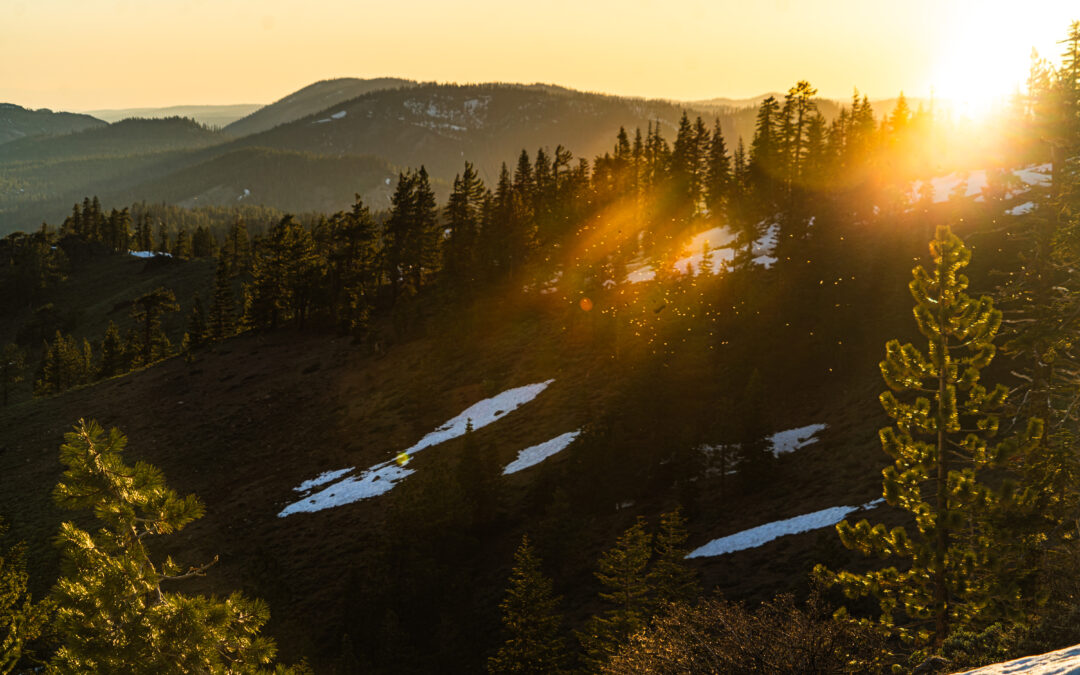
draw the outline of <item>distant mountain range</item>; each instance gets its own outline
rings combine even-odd
[[[234,104],[230,105],[183,105],[155,108],[134,108],[91,110],[85,113],[110,123],[131,118],[154,118],[185,117],[210,127],[224,127],[264,107],[262,104]]]
[[[620,126],[631,134],[653,123],[672,142],[683,110],[712,122],[717,118],[730,145],[752,137],[757,104],[767,95],[746,99],[712,99],[692,103],[631,98],[583,92],[546,84],[434,84],[394,78],[363,79],[343,78],[316,82],[266,106],[196,106],[98,111],[110,119],[130,113],[136,116],[109,123],[87,115],[28,109],[0,103],[0,234],[60,221],[83,196],[98,194],[107,208],[145,199],[187,205],[222,205],[244,200],[292,211],[345,209],[357,192],[376,209],[386,208],[396,172],[425,165],[441,198],[466,160],[474,163],[489,186],[497,180],[500,163],[513,164],[521,150],[554,149],[558,144],[589,160],[612,149]],[[827,117],[837,114],[840,104],[822,99],[818,105]],[[246,109],[250,113],[223,126],[219,122]],[[879,113],[890,111],[895,101],[889,101]]]

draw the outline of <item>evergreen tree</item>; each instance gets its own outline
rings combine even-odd
[[[731,159],[728,154],[720,124],[717,118],[709,146],[707,161],[707,176],[704,187],[706,203],[711,217],[715,220],[719,220],[723,217],[725,208],[727,204],[732,181]]]
[[[995,564],[1008,543],[992,537],[986,519],[1011,498],[1009,482],[987,482],[986,473],[1004,468],[1008,459],[1028,453],[1041,436],[1041,422],[1032,419],[1022,435],[998,441],[999,412],[1009,391],[1001,384],[990,390],[980,383],[980,371],[989,365],[995,354],[994,339],[1001,324],[1001,315],[988,297],[973,299],[965,293],[969,280],[962,274],[971,254],[947,227],[940,227],[931,245],[933,269],[915,268],[909,288],[916,303],[914,313],[920,332],[929,340],[926,354],[910,344],[889,341],[881,370],[890,390],[881,395],[882,406],[896,424],[880,431],[882,447],[895,463],[882,472],[885,501],[912,514],[916,525],[911,536],[903,525],[888,532],[883,524],[872,526],[865,519],[853,525],[845,521],[836,526],[844,546],[869,554],[909,560],[902,568],[888,567],[864,574],[828,572],[819,566],[816,573],[841,586],[850,598],[872,595],[879,601],[882,623],[915,640],[919,646],[939,647],[953,630],[999,619],[1017,595],[1016,581]],[[893,392],[914,394],[914,400],[902,402]],[[895,613],[900,612],[910,621],[900,621]]]
[[[114,322],[110,320],[101,344],[101,363],[98,373],[101,378],[111,377],[127,371],[129,364],[129,359],[118,328]]]
[[[686,565],[685,558],[689,551],[686,546],[687,539],[686,522],[679,509],[661,515],[659,529],[654,538],[654,561],[648,575],[648,582],[653,594],[655,604],[658,609],[667,603],[692,600],[700,592],[694,571]]]
[[[478,276],[478,239],[482,221],[482,210],[485,188],[471,163],[466,162],[464,171],[455,178],[445,211],[446,219],[450,233],[445,245],[443,269],[453,288],[467,292],[475,286]]]
[[[174,294],[171,290],[161,287],[140,296],[132,302],[131,317],[138,327],[136,348],[133,354],[138,365],[147,365],[168,356],[171,351],[171,344],[161,325],[161,318],[164,313],[179,311],[179,307]]]
[[[81,345],[71,336],[57,331],[53,342],[46,345],[45,353],[34,388],[34,395],[39,396],[59,393],[73,387],[85,384],[91,381],[95,372],[92,365],[93,357],[91,345],[84,339]]]
[[[539,559],[526,535],[515,553],[515,564],[509,580],[509,586],[500,607],[506,640],[495,655],[487,660],[488,673],[522,673],[535,674],[558,673],[564,669],[566,658],[561,630],[562,618],[558,612],[559,598],[554,595],[552,581],[543,575]]]
[[[154,251],[154,245],[153,234],[148,214],[144,212],[139,215],[136,223],[134,237],[134,245],[138,251]]]
[[[188,232],[185,227],[181,227],[178,232],[171,253],[174,258],[183,259],[188,259],[192,257],[192,243]]]
[[[0,675],[6,675],[14,670],[23,656],[27,645],[41,635],[51,611],[51,605],[48,601],[35,603],[27,589],[28,579],[25,557],[25,547],[19,545],[0,550]],[[4,535],[7,526],[0,522],[0,536]]]
[[[644,518],[639,517],[636,523],[620,536],[615,546],[601,556],[595,575],[605,589],[599,596],[612,606],[602,614],[591,617],[578,637],[587,654],[587,661],[596,669],[615,654],[628,637],[646,624],[649,606],[647,568],[651,554],[652,537],[646,530]]]
[[[205,343],[208,332],[207,319],[202,307],[201,299],[197,293],[193,299],[193,303],[192,308],[188,316],[186,332],[184,336],[185,347],[185,351],[201,348]]]
[[[2,387],[2,405],[7,406],[11,389],[23,381],[25,368],[25,352],[15,344],[8,342],[0,352],[0,387]]]
[[[778,193],[777,185],[780,177],[781,151],[780,142],[779,105],[775,98],[771,96],[763,101],[758,110],[755,131],[747,162],[747,175],[758,214],[765,213],[776,205]]]
[[[250,239],[245,221],[238,217],[230,228],[227,239],[222,251],[222,258],[226,260],[230,277],[250,270],[252,252]]]
[[[206,335],[209,340],[216,341],[229,337],[235,333],[235,302],[232,287],[229,276],[229,264],[223,254],[218,260],[215,275],[214,290],[207,318]]]
[[[176,532],[203,515],[204,507],[194,495],[182,497],[166,486],[162,472],[148,464],[124,465],[122,455],[127,439],[115,428],[107,434],[96,422],[79,422],[61,447],[60,458],[66,468],[53,496],[60,508],[93,512],[102,528],[93,533],[65,521],[57,538],[63,551],[63,573],[52,593],[58,607],[55,626],[61,644],[50,664],[55,673],[181,673],[192,672],[259,673],[272,662],[276,651],[273,641],[258,634],[270,615],[265,603],[235,593],[226,599],[186,595],[170,590],[180,580],[204,575],[211,563],[184,569],[170,558],[155,562],[146,546],[151,539]]]

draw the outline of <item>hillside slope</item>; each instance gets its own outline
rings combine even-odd
[[[89,115],[64,112],[56,112],[46,109],[31,110],[11,103],[0,103],[0,144],[4,144],[21,138],[46,135],[59,135],[73,133],[105,125],[102,120]]]
[[[376,78],[370,79],[348,78],[337,78],[314,83],[292,93],[268,105],[263,106],[241,118],[230,123],[223,130],[234,138],[261,132],[309,115],[341,102],[354,98],[375,90],[408,87],[414,85],[414,81],[397,78]]]
[[[0,470],[10,488],[0,493],[0,513],[11,521],[13,537],[28,541],[39,591],[50,582],[58,561],[50,540],[61,517],[48,496],[61,471],[56,452],[64,433],[80,416],[120,427],[130,438],[128,457],[158,464],[178,491],[198,493],[208,514],[166,547],[183,565],[221,556],[221,564],[189,589],[219,592],[239,588],[270,601],[271,633],[279,637],[285,658],[309,657],[319,672],[340,657],[344,635],[375,671],[476,671],[497,639],[498,606],[514,547],[526,531],[541,542],[574,626],[595,610],[594,560],[637,515],[652,517],[681,503],[689,509],[691,546],[797,514],[870,501],[880,493],[881,454],[874,431],[885,421],[875,397],[882,387],[876,365],[886,338],[912,334],[904,282],[922,243],[909,227],[891,233],[848,232],[857,253],[831,272],[861,282],[819,285],[814,267],[756,271],[749,287],[732,287],[718,276],[711,291],[736,306],[743,294],[753,311],[720,315],[713,334],[694,333],[666,354],[653,354],[643,342],[612,352],[600,308],[619,302],[627,286],[596,294],[597,313],[582,313],[572,287],[548,296],[492,287],[475,305],[417,320],[418,307],[378,322],[366,343],[287,331],[239,336],[196,354],[189,364],[180,358],[51,398],[25,401],[0,412]],[[689,496],[675,482],[671,457],[682,456],[725,416],[724,396],[741,388],[752,368],[767,386],[767,422],[774,431],[825,423],[814,444],[781,456],[767,480]],[[306,497],[297,488],[326,472],[388,461],[473,405],[511,388],[551,381],[535,398],[464,437],[433,444],[409,461],[409,474],[387,493],[312,513],[279,516],[286,506]],[[812,564],[846,559],[834,533],[827,529],[784,537],[738,553],[694,559],[707,586],[735,598],[760,598],[803,585]],[[441,480],[459,473],[477,447],[498,468],[510,464],[521,452],[574,429],[607,428],[614,451],[584,440],[525,470],[497,478],[499,510],[479,531],[457,525],[439,534]],[[135,290],[158,282],[209,290],[209,260],[149,267],[122,257],[79,272],[55,292],[80,305],[124,313],[125,277]],[[652,315],[649,283],[632,285]],[[379,656],[390,638],[398,641],[393,663]]]
[[[667,101],[651,101],[585,93],[539,85],[528,86],[501,84],[465,85],[420,84],[415,87],[376,91],[329,107],[285,125],[235,142],[241,146],[260,146],[325,154],[367,154],[383,157],[395,165],[417,167],[423,163],[432,175],[449,181],[460,170],[465,159],[474,162],[486,183],[495,182],[501,162],[513,163],[522,148],[534,153],[540,146],[551,152],[558,144],[572,151],[576,157],[590,159],[611,150],[612,140],[619,127],[645,130],[649,124],[659,124],[665,137],[672,139],[684,107]],[[746,118],[722,115],[725,134],[730,138],[749,131],[753,115],[752,109]]]

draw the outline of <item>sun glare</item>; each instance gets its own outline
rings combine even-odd
[[[1031,50],[1035,48],[1044,57],[1056,58],[1062,23],[1049,15],[1037,11],[1019,12],[1012,6],[999,6],[995,2],[980,6],[963,4],[956,7],[956,13],[948,19],[955,28],[951,37],[938,55],[930,80],[935,99],[955,114],[974,119],[983,117],[997,108],[1015,92],[1022,90],[1027,76]]]

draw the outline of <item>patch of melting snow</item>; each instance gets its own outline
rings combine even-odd
[[[767,437],[772,447],[772,451],[775,456],[792,452],[817,442],[816,434],[828,427],[826,424],[820,423],[779,432]]]
[[[858,506],[843,506],[833,507],[787,519],[776,521],[713,540],[689,553],[685,558],[714,557],[761,546],[771,541],[781,537],[836,525],[854,512],[873,509],[885,501],[880,498]]]
[[[172,257],[170,253],[153,251],[129,251],[129,255],[139,258],[147,259],[157,257]]]
[[[326,471],[318,475],[316,478],[303,481],[299,486],[292,488],[298,492],[306,492],[314,488],[335,480],[347,474],[355,469],[355,467],[350,467],[343,469]]]
[[[1080,673],[1080,645],[1075,645],[1055,651],[1021,658],[1010,661],[994,664],[963,672],[958,675],[1010,675],[1018,673],[1026,673],[1030,675],[1065,675],[1071,673]]]
[[[343,110],[335,113],[330,116],[331,119],[340,119],[344,118],[347,114],[347,111]]]
[[[517,458],[506,466],[502,473],[506,475],[514,473],[538,464],[549,457],[565,449],[579,436],[581,430],[577,430],[560,435],[543,443],[519,451]]]
[[[277,515],[282,518],[300,512],[314,512],[381,495],[391,490],[399,481],[415,472],[391,461],[374,466],[357,476],[351,476],[332,484],[320,491],[299,500],[289,505]]]
[[[709,245],[711,261],[710,274],[719,274],[736,255],[732,246],[735,236],[725,227],[716,227],[694,236],[686,246],[693,253],[676,261],[672,266],[676,273],[701,274],[703,270],[705,244]],[[779,239],[779,223],[771,223],[754,243],[752,251],[754,263],[769,269],[777,260],[773,255]],[[643,263],[630,271],[625,278],[628,283],[637,283],[655,280],[655,271],[651,265]]]
[[[506,412],[510,412],[532,400],[551,384],[554,380],[550,379],[543,382],[507,390],[495,396],[478,402],[425,436],[418,443],[403,452],[410,455],[426,448],[460,436],[465,433],[467,424],[471,423],[474,430],[487,426]]]
[[[293,490],[303,492],[329,484],[319,492],[303,497],[285,507],[277,516],[283,518],[298,512],[313,512],[347,504],[386,493],[402,480],[416,471],[405,468],[412,455],[424,449],[463,435],[470,423],[474,430],[484,427],[534,399],[555,380],[550,380],[507,390],[497,395],[477,402],[424,437],[414,445],[398,454],[396,459],[378,463],[358,475],[349,475],[355,471],[355,467],[324,472],[315,478],[304,481]]]
[[[1029,201],[1022,204],[1015,206],[1010,209],[1006,210],[1005,214],[1012,215],[1021,215],[1029,213],[1035,209],[1036,205],[1034,202]]]

